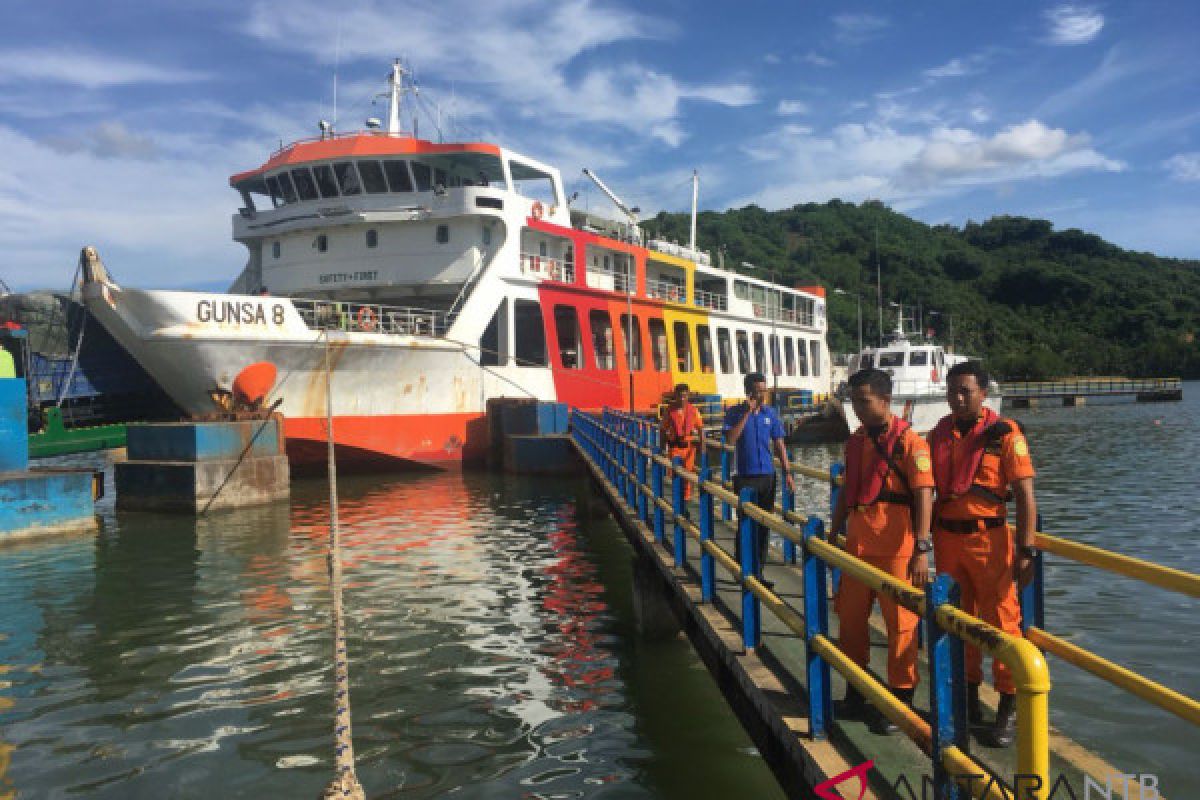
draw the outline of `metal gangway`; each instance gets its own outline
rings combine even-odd
[[[956,607],[957,586],[943,574],[922,591],[846,553],[819,515],[796,508],[796,494],[783,486],[780,513],[769,513],[754,504],[752,491],[732,492],[732,446],[707,438],[695,473],[662,455],[658,425],[650,419],[612,410],[592,413],[572,411],[571,436],[595,486],[638,553],[657,563],[692,640],[710,665],[725,663],[739,679],[722,681],[723,688],[761,718],[748,729],[777,775],[794,775],[800,783],[786,788],[823,797],[836,783],[857,780],[860,786],[840,789],[842,797],[1030,798],[1034,800],[1085,796],[1085,784],[1128,800],[1169,795],[1144,795],[1111,783],[1121,773],[1050,727],[1051,681],[1046,652],[1200,727],[1200,702],[1112,662],[1046,629],[1045,558],[1052,556],[1195,598],[1200,597],[1200,576],[1038,532],[1034,579],[1020,594],[1025,638],[1013,637]],[[829,616],[830,586],[840,575],[861,582],[919,615],[922,621],[922,687],[928,689],[928,711],[920,713],[896,697],[873,673],[852,662],[838,647]],[[964,647],[969,644],[1011,667],[1018,691],[1015,760],[1006,751],[972,750],[967,722]],[[856,738],[835,714],[832,696],[834,675],[855,688],[907,736]],[[760,581],[752,539],[755,524],[765,526],[781,540],[778,561],[772,563],[775,589]],[[871,766],[886,760],[910,762],[916,757],[926,758],[925,784],[887,784]],[[843,466],[835,463],[829,470],[794,464],[793,475],[827,485],[830,510],[842,487]],[[727,549],[733,536],[741,538],[741,561]],[[693,485],[694,503],[685,502],[684,484]],[[895,754],[899,742],[910,742],[907,752]]]

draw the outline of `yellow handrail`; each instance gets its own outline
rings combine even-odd
[[[1200,576],[1132,557],[1038,532],[1035,536],[1035,546],[1044,551],[1096,567],[1120,574],[1173,591],[1200,598]]]

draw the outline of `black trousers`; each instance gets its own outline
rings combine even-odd
[[[777,482],[777,476],[775,472],[763,475],[735,475],[733,480],[734,490],[739,496],[743,488],[752,489],[756,494],[755,505],[769,512],[774,510]],[[769,531],[766,527],[758,523],[754,523],[754,539],[757,551],[760,576],[765,563],[768,550]],[[741,563],[741,533],[735,537],[735,558]],[[739,531],[742,516],[739,512]]]

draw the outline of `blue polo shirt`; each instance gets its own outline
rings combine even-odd
[[[746,424],[736,444],[736,454],[737,474],[741,476],[764,475],[775,474],[775,469],[772,454],[772,443],[774,439],[784,439],[786,434],[779,413],[771,406],[762,406]],[[748,410],[748,406],[744,403],[728,409],[724,417],[723,430],[727,432],[737,425]]]

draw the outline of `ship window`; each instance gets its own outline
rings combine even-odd
[[[310,172],[307,168],[300,168],[291,170],[291,174],[299,197],[301,201],[305,201],[317,199],[318,195],[315,183]]]
[[[796,368],[794,348],[794,343],[792,337],[784,337],[784,353],[786,374],[793,377],[796,373]]]
[[[285,203],[292,204],[297,202],[297,197],[293,183],[288,173],[284,172],[278,175],[279,184],[283,193]]]
[[[266,179],[267,186],[272,200],[273,206],[277,208],[285,203],[279,181],[276,177],[272,176]]]
[[[374,229],[367,230],[365,235],[366,241],[366,246],[369,248],[376,248],[378,244],[378,232]]]
[[[778,337],[774,334],[769,337],[771,364],[772,373],[777,376],[781,374],[781,365],[780,346]]]
[[[558,205],[554,181],[551,174],[536,167],[510,159],[509,165],[514,188],[517,193],[527,198],[540,201],[547,206],[553,206]]]
[[[721,372],[729,375],[732,371],[732,350],[730,334],[728,329],[724,328],[717,329],[718,351],[718,355]]]
[[[886,351],[879,354],[879,368],[892,368],[904,366],[904,351]]]
[[[858,370],[872,368],[873,364],[873,354],[862,354],[859,359]],[[801,351],[803,355],[803,348]]]
[[[812,368],[812,372],[813,376],[821,376],[821,359],[820,342],[817,340],[810,340]]]
[[[710,328],[706,325],[698,325],[697,330],[698,354],[701,371],[704,373],[714,373],[714,361]]]
[[[643,369],[641,324],[637,317],[631,317],[627,314],[622,314],[620,320],[620,324],[624,347],[625,364],[632,371],[639,371]],[[633,346],[632,355],[630,351],[630,344],[631,340]]]
[[[524,367],[547,367],[545,336],[540,305],[536,301],[520,299],[515,299],[514,306],[515,356],[517,365]]]
[[[398,193],[404,193],[413,191],[413,184],[407,168],[407,162],[400,160],[391,160],[383,162],[387,180],[391,192]]]
[[[327,235],[323,234],[319,234],[314,241],[314,246],[317,251],[323,253],[328,251],[328,242]]]
[[[490,225],[484,225],[482,228],[482,242],[484,246],[490,246],[492,241],[492,231]]]
[[[610,315],[607,311],[593,310],[589,316],[595,362],[597,369],[610,370],[614,369],[614,359],[613,334]]]
[[[369,193],[386,193],[388,189],[384,174],[379,162],[372,160],[359,160],[358,166],[365,190]]]
[[[910,353],[909,360],[909,366],[924,366],[928,365],[928,351],[924,350],[915,350]]]
[[[582,369],[582,344],[577,314],[574,307],[559,305],[554,308],[554,315],[561,366],[568,369]]]
[[[326,165],[313,166],[313,174],[316,180],[317,187],[320,193],[323,198],[335,198],[339,196],[337,184],[330,166]]]
[[[272,244],[272,252],[273,258],[279,259],[281,255],[281,245],[279,241],[274,241]]]
[[[666,331],[664,322],[660,319],[650,319],[648,322],[654,368],[657,372],[668,372],[668,355]]]
[[[361,183],[357,172],[352,162],[341,162],[333,164],[333,169],[342,193],[345,196],[361,194]]]
[[[763,335],[760,333],[754,333],[752,338],[754,355],[755,371],[764,374],[766,373],[766,356]]]
[[[427,165],[415,161],[411,163],[412,172],[415,182],[417,191],[425,192],[431,190],[432,184],[431,180],[432,172],[431,168]]]
[[[479,365],[484,366],[497,366],[501,365],[500,340],[500,326],[507,301],[502,299],[480,339]]]
[[[687,323],[678,320],[673,326],[673,332],[675,340],[675,350],[677,369],[681,372],[692,372],[693,368],[690,335]]]
[[[446,171],[439,168],[435,168],[433,174],[433,182],[435,187],[447,188],[449,184]]]
[[[748,374],[753,371],[750,364],[749,340],[745,331],[737,331],[736,334],[738,361],[738,371],[743,374]]]
[[[443,244],[448,243],[449,239],[449,230],[448,225],[443,224],[436,227],[436,242]]]

